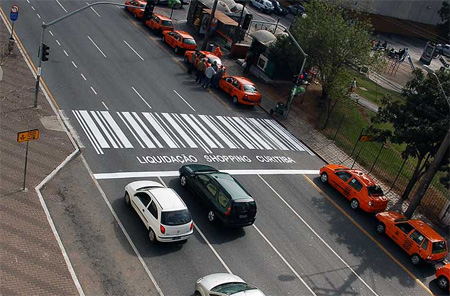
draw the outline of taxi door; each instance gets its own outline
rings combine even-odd
[[[410,239],[409,235],[414,229],[414,227],[407,222],[406,221],[404,222],[400,222],[394,223],[394,228],[393,226],[392,231],[386,232],[387,235],[391,237],[394,241],[406,251],[409,253],[410,248],[411,249],[413,241]]]
[[[227,94],[231,95],[232,89],[232,84],[234,79],[231,77],[225,77],[223,80],[223,88],[222,88]]]
[[[238,80],[234,80],[232,84],[231,83],[230,94],[233,98],[233,96],[237,96],[239,99],[242,96],[241,85]]]
[[[352,175],[348,172],[343,171],[339,171],[335,173],[335,177],[334,175],[332,181],[334,183],[334,187],[342,194],[347,197],[350,195],[351,189],[347,182],[352,178]]]

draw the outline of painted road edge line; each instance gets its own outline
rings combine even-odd
[[[118,224],[130,245],[138,258],[138,259],[149,277],[154,285],[160,296],[164,296],[163,292],[157,283],[156,280],[148,268],[142,257],[140,253],[137,249],[131,238],[114,210],[111,205],[109,201],[97,180],[95,178],[86,160],[82,154],[80,156],[90,176],[108,207],[115,220]]]
[[[410,271],[401,263],[380,243],[360,225],[347,213],[330,197],[321,189],[308,177],[304,176],[304,178],[314,186],[319,193],[323,196],[330,202],[350,220],[357,228],[361,231],[371,240],[389,257],[399,266],[417,283],[427,292],[431,295],[434,295],[432,291],[422,282]]]
[[[179,177],[179,171],[143,171],[141,172],[128,172],[106,173],[97,173],[93,174],[94,178],[98,180],[111,179],[137,178],[154,177]],[[278,169],[248,170],[243,169],[241,170],[220,170],[233,175],[317,175],[319,172],[319,170],[276,170]]]

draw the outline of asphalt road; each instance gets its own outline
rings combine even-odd
[[[57,229],[67,228],[79,233],[91,230],[83,225],[83,219],[91,221],[101,206],[106,216],[108,203],[118,218],[104,217],[104,234],[101,219],[95,219],[96,230],[102,234],[108,245],[113,244],[132,255],[133,261],[120,257],[112,264],[116,250],[109,255],[97,250],[84,260],[108,260],[109,264],[102,265],[105,274],[97,279],[104,286],[120,279],[120,272],[107,272],[120,266],[129,271],[130,261],[141,271],[137,277],[125,277],[127,282],[116,289],[103,289],[104,293],[121,294],[159,293],[166,295],[192,295],[195,279],[213,272],[233,272],[271,295],[427,295],[430,288],[435,292],[434,267],[413,268],[404,253],[386,238],[375,236],[373,216],[351,211],[347,202],[332,189],[319,183],[317,173],[323,162],[259,108],[234,107],[225,95],[201,89],[182,67],[182,56],[176,56],[172,50],[120,8],[113,6],[91,8],[48,29],[44,41],[50,46],[50,61],[44,63],[43,77],[61,111],[68,119],[84,148],[83,155],[105,195],[105,200],[94,190],[70,201],[85,213],[73,224],[54,207]],[[176,175],[178,168],[185,162],[208,163],[220,169],[232,171],[255,198],[259,207],[255,225],[241,230],[225,229],[207,222],[205,210],[191,193],[180,186]],[[127,183],[142,178],[159,181],[176,190],[187,204],[196,222],[195,234],[185,245],[149,244],[147,232],[136,214],[123,204],[123,188]],[[31,58],[36,65],[41,23],[57,18],[84,5],[83,1],[27,1],[19,1],[20,13],[15,29]],[[75,252],[68,255],[76,261],[78,244],[68,231],[62,239]],[[139,254],[132,249],[122,231],[107,228],[120,221]],[[93,236],[83,236],[83,240],[92,248],[103,246]],[[8,12],[12,1],[1,1],[3,11]],[[82,187],[81,183],[66,176],[62,180]],[[74,270],[81,276],[88,271],[76,265]],[[146,267],[154,279],[142,279]],[[87,290],[85,294],[94,294],[102,289]],[[89,197],[95,205],[89,208]],[[77,189],[71,189],[71,194],[77,194]]]

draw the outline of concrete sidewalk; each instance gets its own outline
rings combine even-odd
[[[74,151],[74,147],[58,121],[53,110],[40,91],[38,108],[32,108],[33,104],[35,80],[24,58],[16,47],[11,55],[2,58],[3,79],[0,83],[0,128],[1,132],[0,143],[0,220],[0,295],[75,295],[79,294],[48,221],[35,187]],[[22,191],[26,143],[17,143],[17,132],[39,128],[39,139],[29,142],[28,163],[26,182],[27,190]],[[3,21],[0,21],[0,41],[3,49],[9,37],[9,33]]]

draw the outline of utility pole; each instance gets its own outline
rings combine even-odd
[[[216,8],[217,8],[218,0],[215,0],[213,6],[210,17],[208,21],[207,29],[205,33],[204,39],[202,45],[202,51],[205,51],[207,47],[209,41],[211,28],[211,24],[215,16]]]

